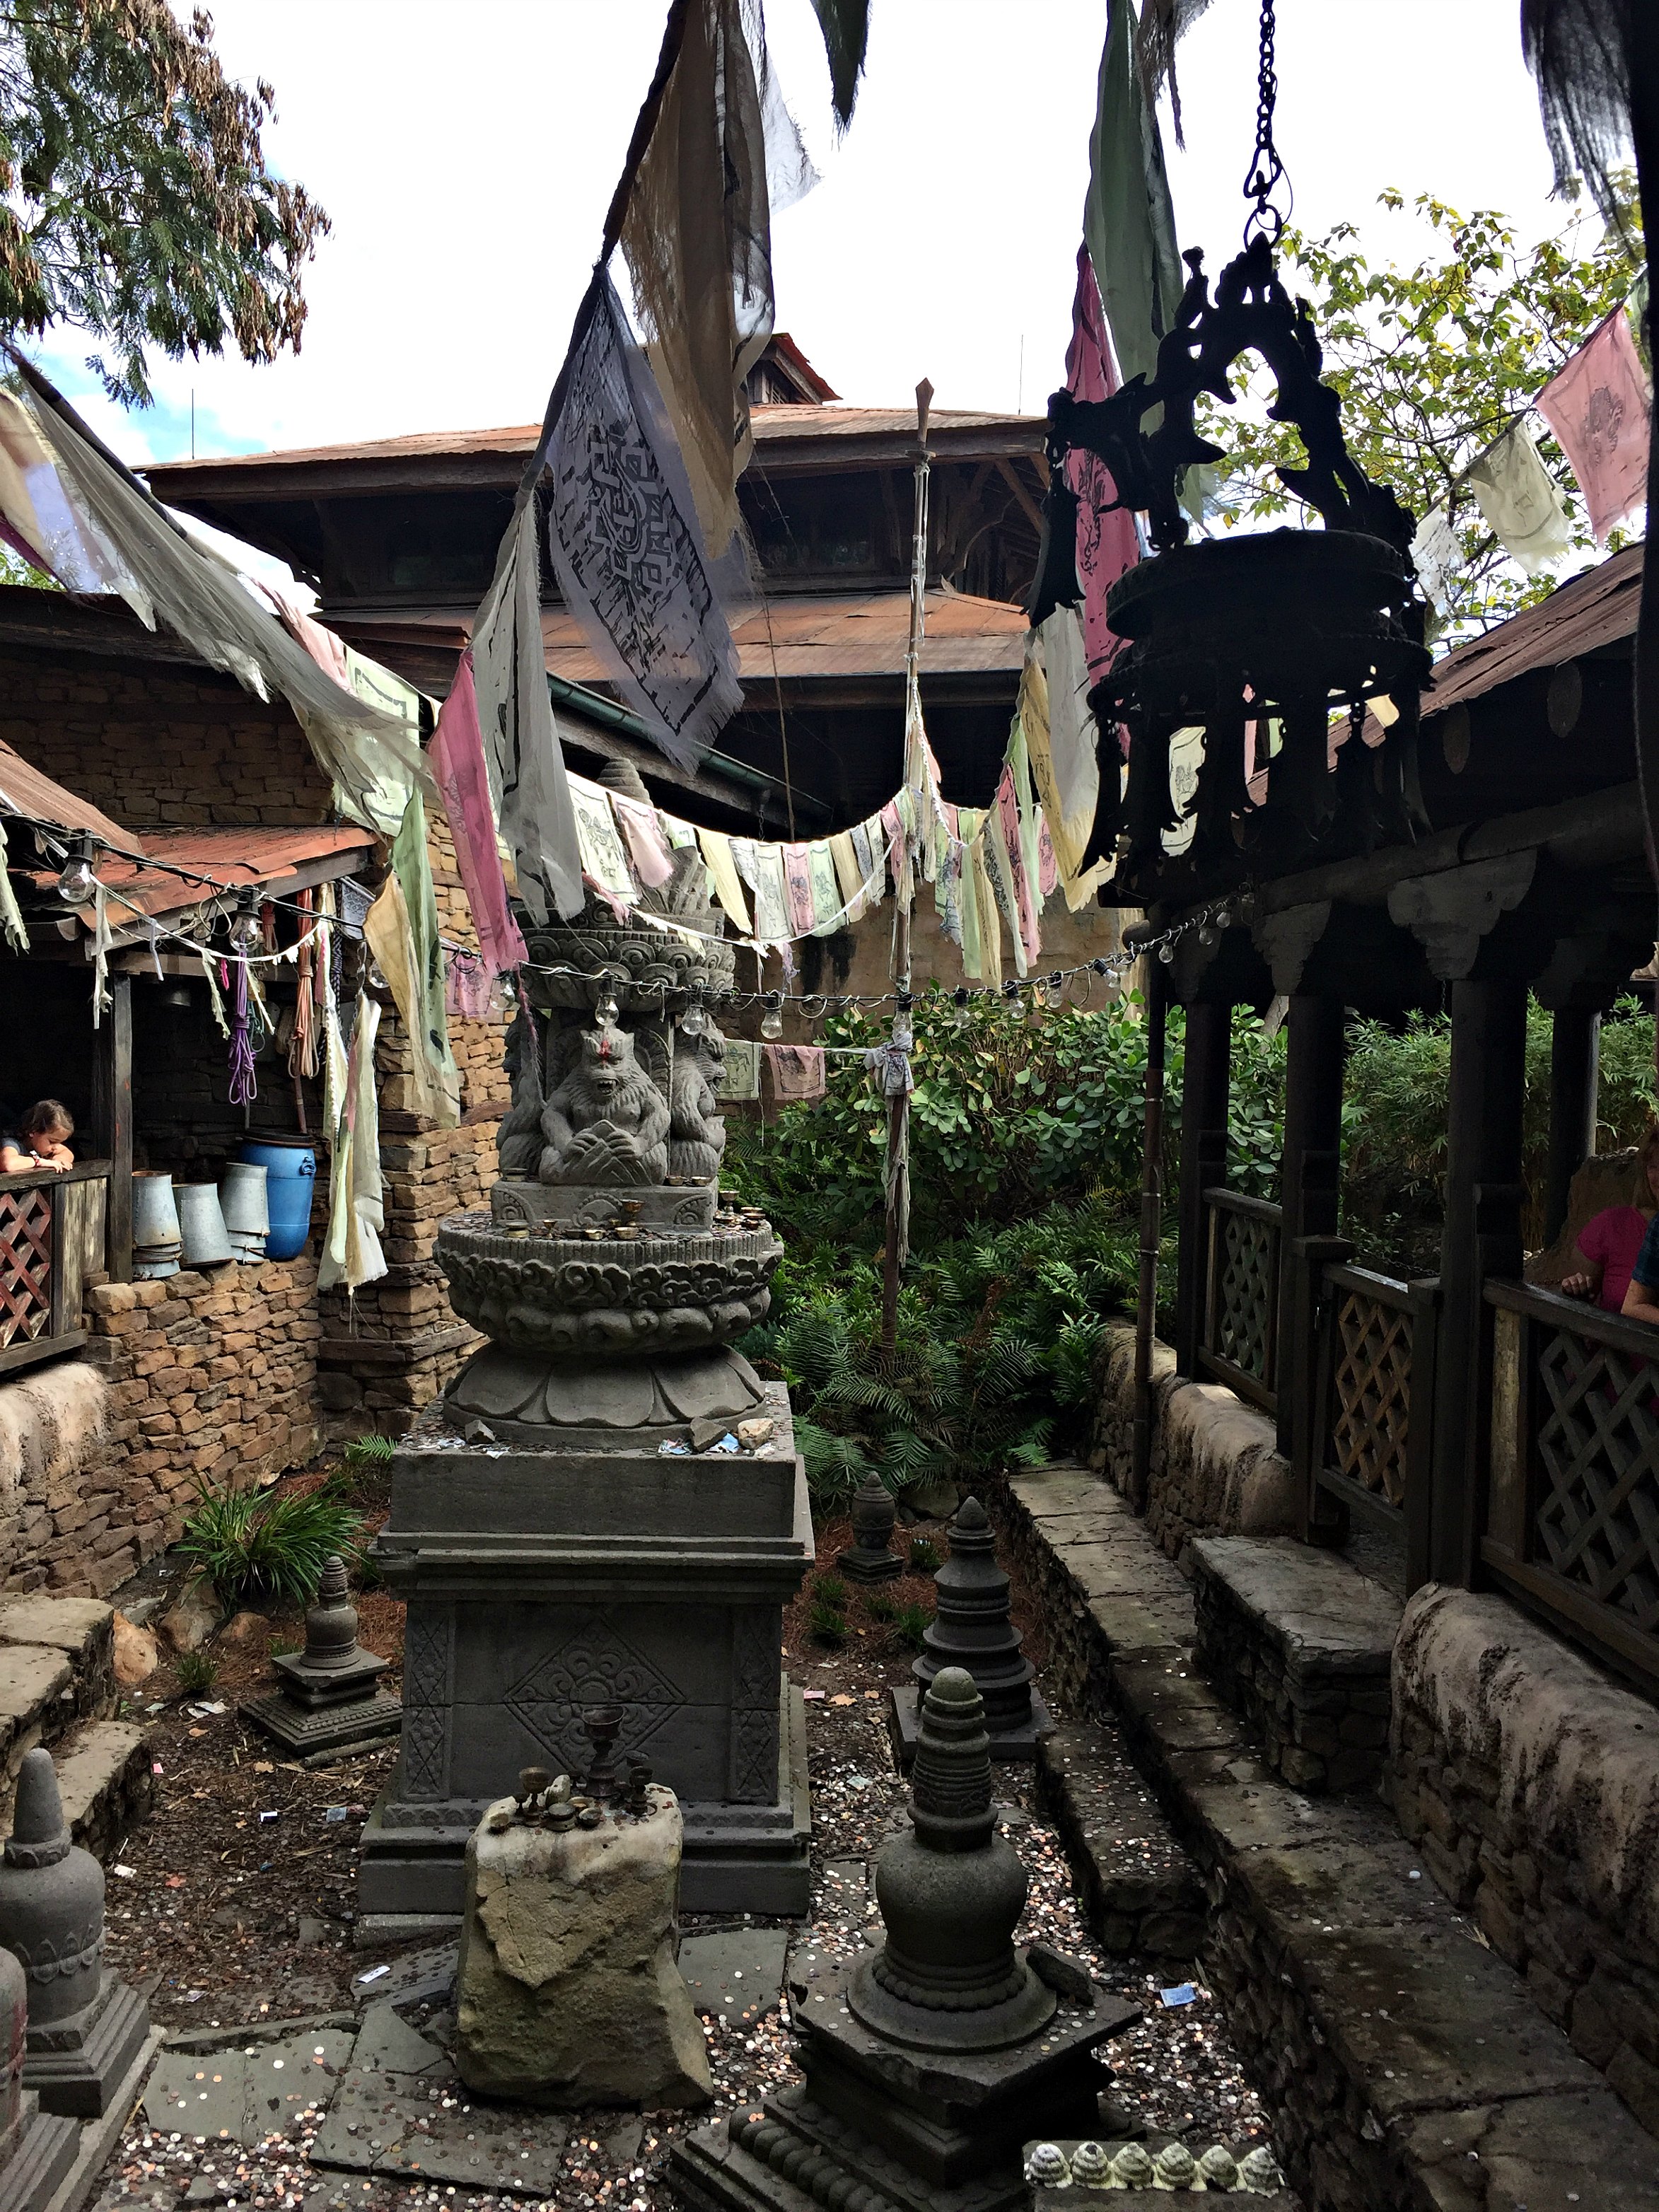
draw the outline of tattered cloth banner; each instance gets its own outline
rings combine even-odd
[[[1508,554],[1529,577],[1535,576],[1572,550],[1570,519],[1556,484],[1546,469],[1527,424],[1517,420],[1474,461],[1465,472],[1480,512]]]
[[[1616,309],[1538,397],[1536,404],[1565,453],[1585,499],[1595,538],[1604,545],[1614,527],[1629,520],[1646,495],[1648,473],[1650,395],[1624,307]]]
[[[736,648],[712,576],[685,471],[647,362],[629,335],[614,286],[604,276],[590,290],[586,321],[573,343],[568,376],[545,453],[551,480],[549,551],[561,592],[610,675],[663,752],[680,767],[693,767],[743,702]]]

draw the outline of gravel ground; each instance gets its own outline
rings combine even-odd
[[[159,1796],[155,1814],[125,1844],[108,1881],[110,1962],[147,1993],[158,2025],[193,2030],[251,2026],[341,2010],[352,2004],[355,1978],[386,1953],[352,1948],[356,1877],[362,1821],[392,1765],[392,1751],[313,1773],[285,1763],[236,1716],[236,1698],[270,1686],[269,1636],[298,1641],[296,1622],[275,1617],[236,1647],[216,1646],[219,1669],[211,1688],[185,1697],[167,1665],[131,1697],[130,1711],[150,1721]],[[1029,1785],[1006,1768],[997,1776],[1005,1826],[1031,1877],[1022,1939],[1046,1941],[1144,2008],[1140,2021],[1108,2049],[1116,2098],[1151,2135],[1180,2134],[1195,2153],[1220,2138],[1239,2151],[1269,2136],[1268,2116],[1243,2078],[1218,2008],[1199,1980],[1192,2005],[1166,2009],[1158,1994],[1180,1975],[1099,1955],[1084,1928],[1057,1836],[1034,1813]],[[885,1688],[907,1680],[911,1651],[854,1589],[846,1599],[847,1642],[829,1650],[808,1632],[815,1578],[786,1618],[787,1666],[806,1691],[814,1818],[812,1922],[794,1935],[839,1958],[857,1948],[869,1911],[858,1869],[900,1822],[905,1794],[887,1738]],[[315,2121],[251,2150],[151,2130],[138,2117],[127,2127],[106,2174],[100,2203],[245,2207],[483,2212],[524,2200],[322,2172],[305,2159]],[[664,2212],[676,2203],[660,2172],[676,2116],[575,2115],[552,2203]],[[798,2075],[782,2013],[776,2011],[749,2027],[707,2025],[718,2116]],[[362,1641],[394,1660],[401,1656],[402,1608],[382,1592],[363,1597]],[[931,1578],[916,1573],[878,1593],[879,1600],[931,1607]],[[1039,1668],[1044,1656],[1042,1632],[1019,1595],[1015,1610]],[[819,1558],[829,1562],[848,1539],[844,1522],[821,1531]],[[442,2041],[450,2020],[427,2007],[409,2017]],[[742,1923],[688,1919],[686,1934]]]

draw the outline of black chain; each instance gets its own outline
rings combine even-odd
[[[1274,53],[1276,25],[1274,0],[1263,0],[1261,21],[1256,134],[1250,169],[1243,186],[1244,194],[1256,203],[1246,222],[1244,238],[1247,246],[1261,235],[1276,246],[1285,225],[1285,215],[1273,204],[1273,195],[1285,176],[1285,168],[1273,141],[1273,124],[1278,89]]]

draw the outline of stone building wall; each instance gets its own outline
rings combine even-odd
[[[1273,1423],[1223,1385],[1181,1379],[1176,1374],[1173,1349],[1155,1339],[1152,1353],[1153,1428],[1146,1519],[1151,1532],[1167,1554],[1176,1559],[1191,1537],[1214,1534],[1271,1535],[1292,1532],[1297,1526],[1291,1468],[1277,1449]],[[1096,1370],[1097,1395],[1089,1462],[1123,1496],[1129,1495],[1134,1412],[1134,1325],[1127,1322],[1109,1323]]]
[[[1387,1784],[1401,1828],[1447,1897],[1474,1919],[1494,1950],[1522,1974],[1540,2004],[1650,2130],[1659,2133],[1659,1713],[1499,1595],[1470,1594],[1429,1584],[1409,1601],[1394,1652],[1392,1731]]]
[[[200,1481],[245,1490],[310,1458],[318,1447],[315,1266],[307,1258],[287,1264],[228,1265],[205,1274],[185,1271],[166,1279],[94,1286],[87,1297],[91,1356],[17,1378],[4,1387],[9,1426],[37,1401],[36,1443],[25,1442],[9,1462],[0,1590],[104,1596],[177,1536]]]

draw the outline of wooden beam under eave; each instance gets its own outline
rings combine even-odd
[[[999,470],[1012,490],[1022,511],[1041,537],[1042,524],[1042,514],[1030,493],[1021,482],[1015,466],[1006,459],[998,462]]]

